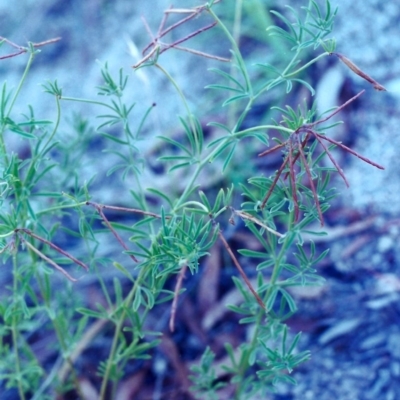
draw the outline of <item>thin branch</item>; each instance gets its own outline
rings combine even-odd
[[[216,21],[212,23],[193,32],[169,45],[167,45],[160,51],[160,55],[161,54],[171,48],[173,48],[177,45],[186,41],[198,35],[203,32],[212,28],[217,25],[217,22]]]
[[[143,49],[142,54],[146,54],[144,53],[161,38],[171,31],[179,26],[195,17],[198,13],[193,13],[190,15],[180,20],[174,24],[173,24],[167,28],[158,33],[156,38],[154,38],[150,31],[150,35],[153,39],[154,40],[150,43]],[[165,25],[167,19],[163,17],[160,26]],[[145,22],[145,26],[148,27],[146,20],[143,18],[141,19]],[[168,18],[168,14],[164,14],[167,15]]]
[[[82,267],[87,271],[89,270],[88,266],[73,256],[69,253],[59,247],[48,240],[41,237],[37,235],[28,229],[24,228],[20,228],[22,229],[16,229],[15,232],[21,231],[38,240],[46,244],[73,261],[75,263]]]
[[[88,201],[87,200],[86,204],[95,207],[95,208],[100,207],[104,209],[107,209],[119,211],[131,213],[135,213],[140,214],[146,216],[150,216],[159,219],[161,218],[161,216],[157,214],[150,212],[145,211],[138,209],[123,207],[106,205]]]
[[[74,347],[68,359],[65,359],[63,364],[58,372],[58,378],[61,384],[64,383],[70,372],[72,368],[72,365],[89,346],[92,345],[94,339],[107,323],[111,322],[106,319],[99,319],[94,322],[89,328],[84,331],[83,335],[79,341]]]
[[[69,279],[70,281],[75,282],[78,280],[74,278],[70,275],[60,266],[41,252],[30,243],[24,239],[22,235],[19,235],[20,240],[31,250],[35,253],[41,258],[47,262]]]
[[[112,226],[106,217],[103,211],[104,206],[96,204],[97,203],[87,202],[88,205],[92,205],[97,211],[100,215],[106,225],[107,226],[124,249],[124,250],[129,252],[129,249],[116,231]],[[133,261],[138,262],[138,261],[134,255],[130,254],[127,255],[133,260]]]
[[[158,52],[159,52],[160,48],[160,46],[158,45],[154,47],[151,52],[150,52],[144,57],[131,67],[135,69],[142,65],[145,62],[150,59],[151,59],[152,56]]]
[[[316,138],[320,144],[323,148],[325,152],[328,156],[338,172],[343,179],[347,187],[349,187],[349,183],[348,183],[347,179],[344,174],[343,171],[337,163],[336,161],[329,150],[325,145],[321,139],[318,135],[316,135],[314,131],[310,131]]]
[[[252,215],[242,211],[236,210],[232,207],[230,207],[233,213],[244,219],[248,220],[262,227],[268,231],[269,232],[279,237],[283,237],[286,236],[276,231],[269,227]]]
[[[32,44],[35,48],[40,47],[57,42],[61,40],[61,37],[58,37],[44,41],[36,43],[32,43]]]
[[[306,159],[303,151],[301,147],[299,147],[300,156],[304,165],[310,184],[314,199],[318,212],[319,217],[321,222],[321,226],[323,226],[324,222],[321,209],[320,204],[316,190],[314,184],[310,170]]]
[[[301,144],[302,149],[304,149],[309,139],[310,135],[308,131],[307,130],[307,134],[306,134],[304,139],[302,143]],[[295,164],[300,156],[300,154],[298,153],[294,156],[293,163]],[[286,173],[284,179],[287,179],[289,173]]]
[[[271,185],[261,205],[261,209],[263,209],[268,201],[268,200],[274,189],[281,174],[282,174],[283,170],[288,162],[288,158],[287,156],[279,169],[276,174],[274,180]]]
[[[374,166],[379,169],[383,170],[386,169],[382,166],[365,157],[364,157],[350,148],[337,141],[326,136],[320,134],[316,132],[313,133],[320,138],[332,143],[338,146],[354,155],[362,160],[367,163]]]
[[[169,323],[169,327],[171,332],[174,332],[175,326],[175,319],[177,308],[178,303],[179,293],[181,289],[183,280],[184,279],[187,268],[187,264],[185,264],[181,269],[178,276],[177,281],[174,292],[174,296],[173,301],[171,307],[171,314]]]
[[[300,128],[300,130],[306,130],[311,129],[317,125],[318,125],[330,119],[335,115],[337,114],[347,106],[354,101],[359,97],[366,91],[364,89],[347,101],[340,106],[330,114],[326,117],[317,121],[307,124]]]
[[[231,62],[231,59],[226,59],[228,58],[221,57],[206,53],[200,51],[179,46],[174,46],[175,49],[187,52],[203,57],[212,59],[223,62]]]
[[[144,56],[151,47],[153,48],[148,55],[147,55],[133,66],[133,68],[137,68],[153,56],[157,51],[159,55],[172,48],[184,51],[200,56],[216,60],[218,61],[229,62],[230,60],[221,57],[215,56],[202,52],[179,46],[178,45],[190,39],[215,26],[218,22],[216,21],[193,32],[171,44],[165,44],[161,43],[160,39],[175,29],[191,20],[201,14],[205,10],[207,9],[208,5],[204,5],[190,9],[175,9],[171,8],[164,11],[164,15],[159,26],[157,34],[155,37],[151,32],[146,20],[142,17],[143,22],[148,33],[152,41],[143,49],[142,53]],[[182,14],[190,14],[164,29],[168,18],[171,13]]]
[[[259,154],[258,153],[258,157],[262,157],[267,155],[271,153],[280,148],[284,147],[287,143],[287,141],[284,142],[273,147]]]
[[[215,228],[218,229],[218,235],[223,244],[225,248],[229,254],[235,266],[238,270],[240,274],[245,282],[247,286],[257,301],[260,306],[264,309],[266,309],[266,308],[262,300],[252,286],[251,283],[248,278],[237,259],[223,235],[219,227]],[[215,221],[213,221],[213,224],[216,225]]]
[[[172,8],[168,10],[164,11],[164,13],[173,13],[182,14],[195,12],[202,11],[207,8],[207,5],[203,5],[195,7],[192,9],[180,9]],[[215,0],[213,3],[214,5],[221,2],[223,0]]]
[[[293,152],[293,148],[292,143],[289,139],[289,148],[288,155],[290,182],[291,187],[292,191],[292,195],[294,203],[294,215],[295,221],[297,221],[299,216],[299,207],[297,195],[296,180],[295,172],[294,167]]]
[[[14,57],[24,53],[26,53],[27,50],[22,50],[20,51],[15,53],[11,53],[7,55],[3,56],[0,56],[0,60],[1,60]]]
[[[25,49],[24,47],[20,46],[15,43],[4,37],[0,36],[0,41],[3,41],[13,47],[22,50],[20,49]]]
[[[20,51],[3,56],[0,57],[0,60],[17,56],[24,53],[28,52],[28,48],[21,46],[20,46],[5,38],[1,36],[0,37],[0,41],[4,41],[5,42],[11,46],[20,50]],[[36,43],[31,43],[31,45],[35,48],[41,47],[50,44],[54,43],[62,39],[60,38],[62,37],[58,37],[56,38],[55,38],[40,42]]]
[[[194,11],[188,16],[178,21],[167,28],[160,33],[159,38],[163,37],[164,36],[179,26],[187,22],[197,16],[202,10],[200,11]]]

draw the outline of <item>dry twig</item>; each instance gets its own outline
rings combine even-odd
[[[295,220],[298,220],[299,208],[297,194],[295,165],[299,158],[304,168],[309,181],[321,224],[323,226],[323,219],[322,212],[317,192],[312,178],[310,166],[308,164],[307,159],[304,153],[304,148],[311,137],[314,137],[322,147],[347,186],[349,185],[343,171],[333,157],[327,146],[322,142],[325,140],[339,147],[375,167],[380,169],[384,169],[384,167],[363,156],[341,143],[322,134],[317,132],[315,128],[319,125],[327,121],[344,109],[348,105],[354,101],[366,91],[363,90],[347,101],[327,116],[311,123],[305,124],[294,131],[286,141],[267,150],[259,154],[259,158],[283,147],[287,148],[287,153],[281,166],[277,172],[271,185],[261,204],[261,208],[265,207],[281,175],[288,164],[289,170],[286,174],[285,179],[289,174],[290,180],[290,185],[293,198],[295,214]],[[304,133],[304,139],[301,138]],[[370,82],[372,81],[364,77]]]
[[[20,46],[9,40],[1,36],[0,37],[0,42],[4,42],[17,49],[19,50],[15,53],[11,53],[4,56],[0,56],[0,60],[14,57],[24,53],[28,52],[29,49],[26,47]],[[31,43],[31,45],[35,48],[41,47],[50,44],[54,43],[60,40],[61,40],[61,36],[56,38],[50,39],[42,42],[36,43]]]
[[[166,35],[199,15],[207,9],[207,4],[190,9],[173,9],[172,7],[165,11],[159,27],[156,36],[153,35],[148,25],[146,20],[142,17],[145,28],[151,38],[151,42],[142,50],[143,58],[134,65],[133,68],[138,68],[151,59],[156,59],[159,55],[172,48],[183,51],[188,52],[192,54],[225,62],[230,62],[230,59],[224,58],[188,48],[179,46],[182,43],[214,27],[217,23],[217,21],[198,29],[191,33],[169,44],[164,43],[160,40]],[[166,28],[164,28],[167,22],[169,15],[174,13],[177,14],[188,14],[187,16]],[[213,2],[216,3],[220,1],[220,0]]]

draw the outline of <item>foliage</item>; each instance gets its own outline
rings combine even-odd
[[[41,398],[72,388],[80,394],[78,358],[86,345],[107,326],[114,330],[108,357],[99,361],[97,374],[101,377],[99,399],[112,398],[129,362],[151,358],[163,332],[148,329],[147,318],[161,303],[171,302],[170,328],[174,331],[179,296],[184,286],[185,273],[199,274],[199,266],[217,241],[221,242],[241,278],[233,277],[234,284],[243,297],[242,304],[229,306],[230,310],[241,316],[240,324],[252,325],[252,336],[237,348],[226,345],[228,361],[223,367],[230,380],[221,382],[215,368],[215,355],[207,347],[198,365],[192,368],[192,390],[198,398],[218,399],[218,391],[230,385],[237,400],[272,390],[276,382],[296,383],[290,374],[301,363],[310,358],[309,351],[298,351],[299,333],[292,337],[285,321],[298,309],[289,287],[323,284],[315,267],[328,253],[317,254],[313,242],[305,243],[302,236],[316,219],[321,222],[334,194],[329,184],[332,172],[337,171],[348,182],[330,150],[338,147],[377,167],[383,168],[326,135],[334,125],[321,126],[360,95],[354,97],[325,116],[306,102],[297,108],[278,103],[270,109],[283,115],[279,123],[249,125],[251,108],[275,90],[285,96],[301,84],[315,94],[304,71],[324,57],[334,55],[379,90],[385,89],[335,50],[335,40],[329,37],[336,12],[327,0],[323,11],[316,1],[310,0],[300,15],[288,6],[290,16],[271,11],[279,25],[268,27],[267,32],[290,44],[292,56],[288,61],[282,53],[281,62],[288,62],[282,70],[266,62],[258,63],[261,79],[255,78],[226,23],[218,15],[218,0],[193,9],[180,11],[187,16],[166,28],[166,17],[135,68],[151,67],[160,69],[175,88],[187,112],[179,121],[185,136],[181,141],[165,135],[158,138],[164,151],[158,160],[171,168],[165,178],[173,181],[175,173],[183,170],[188,177],[183,191],[166,192],[155,186],[145,191],[141,176],[150,163],[138,149],[152,104],[138,122],[134,104],[125,102],[129,81],[122,69],[115,75],[106,64],[100,69],[104,83],[98,87],[99,101],[66,97],[56,81],[44,84],[44,91],[54,97],[56,117],[54,122],[37,118],[31,106],[22,119],[14,115],[13,110],[38,48],[56,40],[21,47],[5,39],[1,42],[19,49],[2,59],[28,53],[29,59],[19,85],[14,93],[3,83],[0,100],[0,127],[1,197],[0,228],[1,250],[5,265],[12,270],[12,281],[4,290],[0,305],[1,320],[0,375],[6,388],[17,388],[20,399]],[[219,81],[207,87],[223,98],[220,110],[227,118],[208,122],[218,133],[216,138],[207,137],[199,120],[191,111],[182,89],[161,64],[164,51],[182,50],[220,62],[225,58],[181,47],[182,43],[214,27],[230,42],[232,70],[216,67],[212,69]],[[107,175],[135,183],[130,207],[96,203],[91,196],[91,182],[81,182],[79,173],[83,156],[93,134],[101,136],[108,145],[106,153],[118,161],[108,169]],[[225,236],[229,223],[234,224],[239,217],[263,250],[238,249],[239,255],[256,264],[257,277],[255,286]],[[57,138],[62,106],[69,102],[85,103],[97,109],[98,127],[93,129],[86,118],[75,116],[73,140],[66,143]],[[29,334],[40,327],[53,334],[60,360],[51,372],[46,371],[29,341]],[[247,152],[245,161],[238,157],[242,148],[250,144],[263,157],[278,149],[283,153],[283,163],[272,176],[250,170],[257,155]],[[104,300],[94,308],[86,306],[82,295],[73,288],[82,273],[96,276]],[[213,22],[170,44],[160,41],[167,33],[203,14],[212,18]],[[214,194],[212,189],[199,190],[199,175],[210,174],[220,161],[224,182]],[[29,157],[23,158],[9,151],[8,137],[19,134],[29,148]],[[104,234],[112,235],[123,257],[114,259],[101,255]],[[64,236],[84,244],[87,254],[75,256],[58,244]],[[134,222],[114,222],[107,216],[110,211],[117,211],[133,217]],[[244,181],[232,186],[234,166],[249,174]],[[113,265],[116,274],[111,284],[103,276],[104,269]],[[269,131],[281,135],[270,148]],[[327,156],[335,168],[324,167],[323,160]],[[168,287],[171,277],[177,277],[174,291]],[[68,226],[66,218],[75,222]],[[149,201],[149,194],[158,199]]]

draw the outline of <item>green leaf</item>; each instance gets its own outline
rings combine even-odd
[[[225,160],[223,165],[222,172],[226,172],[225,171],[229,164],[234,154],[236,147],[236,146],[238,142],[236,141],[237,142],[233,142],[233,145],[228,154]]]
[[[147,192],[148,191],[156,195],[157,196],[161,197],[163,199],[167,202],[171,209],[173,208],[173,205],[171,200],[166,194],[162,192],[157,189],[151,188],[147,188]]]
[[[206,125],[209,126],[214,126],[220,128],[230,134],[231,134],[231,131],[227,126],[217,122],[210,122]]]
[[[184,145],[173,139],[163,136],[159,136],[157,137],[168,143],[176,147],[177,147],[186,153],[190,156],[192,156],[192,154]]]
[[[221,89],[231,91],[238,93],[243,93],[243,91],[238,89],[222,85],[214,84],[212,85],[208,85],[204,88],[209,89]]]
[[[115,142],[119,144],[126,145],[130,144],[126,141],[118,138],[114,136],[104,132],[100,132],[101,135],[106,138]]]
[[[142,299],[141,292],[140,288],[137,288],[132,304],[132,310],[135,312],[137,312],[139,309],[142,302]]]
[[[184,163],[178,164],[169,169],[168,172],[173,172],[175,170],[186,167],[192,164],[189,162]]]
[[[243,92],[245,92],[245,89],[238,80],[229,74],[219,69],[215,68],[212,68],[208,70],[216,73],[227,79],[227,80],[231,82],[235,85]]]
[[[105,313],[98,312],[87,308],[84,308],[80,307],[82,308],[77,308],[76,311],[84,315],[88,315],[87,316],[99,319],[103,319],[107,317],[108,316],[103,314]]]
[[[122,273],[130,280],[133,282],[134,282],[134,280],[128,270],[119,263],[115,261],[114,263],[113,261],[113,266]]]
[[[279,290],[286,302],[289,307],[290,311],[294,313],[295,312],[297,311],[297,307],[295,302],[293,298],[286,290],[281,288],[280,290]]]
[[[256,258],[260,258],[269,259],[270,257],[268,253],[261,252],[245,249],[241,249],[237,251],[239,252],[239,253],[247,257]]]
[[[233,102],[240,100],[245,99],[249,97],[248,93],[243,93],[245,94],[239,94],[241,95],[234,96],[226,100],[222,105],[223,107]]]

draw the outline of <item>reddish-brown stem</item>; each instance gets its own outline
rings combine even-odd
[[[308,131],[304,139],[301,144],[302,149],[304,149],[309,139],[309,134]],[[298,152],[294,157],[293,162],[294,165],[297,161],[300,155]],[[287,179],[288,173],[286,173],[284,179]]]
[[[180,46],[174,46],[174,49],[183,51],[188,52],[195,55],[211,59],[223,62],[231,62],[231,59],[229,59],[217,56],[199,51]]]
[[[316,138],[325,151],[325,152],[328,156],[338,172],[343,179],[347,187],[349,187],[349,184],[342,170],[333,157],[329,150],[325,145],[318,135],[316,135],[314,131],[310,131]]]
[[[252,215],[246,212],[238,210],[236,210],[232,207],[228,207],[231,209],[232,213],[237,215],[243,219],[248,220],[262,227],[268,231],[269,232],[279,237],[284,237],[284,235],[274,230],[269,227]],[[230,220],[233,226],[235,224],[232,216]]]
[[[157,37],[154,37],[148,24],[146,19],[142,16],[141,17],[142,21],[146,30],[152,41],[150,43],[142,52],[142,55],[144,55],[148,48],[149,48],[153,45],[155,45],[158,39],[158,35]]]
[[[95,203],[87,202],[87,204],[92,205],[97,211],[103,220],[106,225],[107,226],[124,249],[124,250],[129,251],[129,249],[116,231],[112,226],[106,217],[103,211],[104,206],[99,205]],[[136,262],[138,262],[138,261],[134,255],[130,254],[128,254],[131,259]]]
[[[321,226],[325,225],[324,224],[322,213],[320,206],[320,204],[316,190],[314,184],[312,177],[312,175],[307,162],[306,158],[302,149],[299,145],[299,150],[300,156],[309,179],[312,192],[319,216],[321,222]]]
[[[316,132],[313,133],[318,137],[334,144],[349,152],[362,160],[367,163],[376,167],[376,168],[384,170],[384,167],[378,164],[354,151],[350,148],[337,141],[326,136],[320,134]]]
[[[20,46],[15,43],[4,37],[0,36],[0,40],[3,41],[13,47],[19,49],[24,49],[24,47]]]
[[[118,211],[133,213],[141,214],[142,215],[149,216],[160,219],[161,217],[160,215],[150,212],[145,211],[138,209],[123,207],[106,205],[88,201],[87,200],[86,204],[95,207],[95,208],[100,207],[104,209],[108,209]]]
[[[157,34],[157,36],[159,39],[167,21],[169,15],[167,11],[164,11],[162,20],[161,20]],[[170,10],[174,9],[173,8],[172,4],[169,9]]]
[[[220,229],[218,227],[218,235],[223,244],[225,248],[229,254],[235,266],[238,270],[240,274],[245,282],[247,286],[257,301],[260,306],[264,309],[266,309],[266,308],[262,300],[252,286],[248,278],[237,259],[223,235]]]
[[[192,19],[198,15],[202,10],[197,10],[195,11],[186,17],[183,18],[170,26],[161,32],[158,37],[160,38],[164,36],[176,28]]]
[[[21,50],[21,51],[14,53],[9,54],[4,56],[0,56],[0,60],[1,60],[14,57],[27,52],[25,51],[27,50]]]
[[[216,21],[213,23],[197,30],[171,44],[165,44],[160,42],[160,39],[173,30],[194,18],[203,12],[207,7],[206,5],[195,8],[191,10],[185,10],[173,9],[172,7],[164,12],[164,15],[158,29],[157,36],[154,37],[149,28],[146,20],[142,18],[146,28],[152,41],[143,49],[142,54],[145,55],[150,48],[153,47],[150,53],[132,67],[137,68],[150,58],[157,51],[159,55],[172,48],[192,53],[193,54],[220,61],[229,62],[230,60],[198,51],[178,46],[180,44],[190,39],[215,26],[217,23]],[[175,23],[164,29],[168,16],[171,12],[183,12],[190,14]]]
[[[299,216],[299,208],[297,195],[296,180],[294,166],[293,153],[293,149],[291,141],[289,139],[289,148],[288,155],[290,182],[292,193],[293,201],[294,203],[295,221],[297,221]]]
[[[73,262],[82,267],[87,271],[89,270],[88,266],[79,260],[77,259],[69,253],[65,251],[56,245],[46,239],[39,236],[35,234],[31,231],[28,229],[24,228],[20,228],[15,230],[15,232],[21,231],[34,238],[51,247],[57,251],[73,261]]]
[[[306,130],[310,129],[330,119],[335,115],[345,108],[348,105],[354,101],[359,97],[366,91],[364,89],[357,94],[347,101],[340,106],[330,114],[326,117],[324,118],[309,124],[308,124],[303,127],[305,131]]]
[[[29,249],[35,253],[44,260],[51,265],[69,279],[70,281],[75,282],[78,280],[74,278],[70,275],[60,266],[40,251],[30,243],[26,240],[25,240],[21,234],[18,234],[18,235],[20,239]]]
[[[287,143],[287,141],[284,142],[269,149],[259,154],[258,153],[258,157],[262,157],[267,155],[271,153],[280,148],[284,147]]]
[[[281,166],[277,172],[273,181],[261,205],[261,209],[263,209],[268,201],[269,198],[272,193],[283,170],[288,162],[288,158],[287,156]]]
[[[161,50],[159,54],[161,54],[171,48],[173,48],[177,45],[186,41],[198,35],[203,32],[212,28],[218,23],[216,22],[199,29],[184,37],[178,40],[171,44],[166,46]]]
[[[171,332],[174,332],[175,326],[175,318],[176,314],[179,295],[180,290],[181,290],[183,279],[184,279],[187,268],[187,264],[185,264],[181,269],[178,276],[177,281],[174,292],[174,296],[173,301],[171,307],[171,314],[169,323],[169,327]]]
[[[160,26],[159,31],[161,30],[162,31],[158,33],[156,38],[153,38],[153,36],[150,31],[150,34],[148,34],[152,37],[153,41],[150,43],[143,49],[142,54],[144,55],[149,48],[153,45],[155,45],[156,41],[157,41],[171,31],[179,26],[195,17],[198,14],[194,12],[188,16],[180,20],[174,24],[173,24],[164,30],[162,30],[161,26],[164,25],[168,16],[165,12],[165,15],[167,15],[167,17],[164,16],[161,22]],[[147,21],[146,24],[147,26]]]
[[[0,60],[3,59],[14,57],[27,52],[28,48],[20,46],[1,36],[0,35],[0,40],[1,40],[7,43],[13,47],[19,49],[20,51],[3,56],[0,57]],[[36,48],[40,47],[57,42],[57,41],[61,40],[61,36],[56,38],[50,39],[42,42],[36,43],[32,43],[32,46]]]

